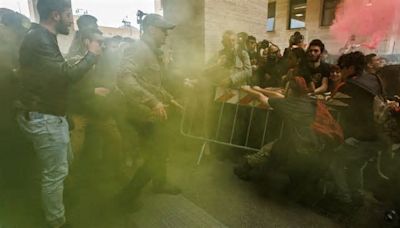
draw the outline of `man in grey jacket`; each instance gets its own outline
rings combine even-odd
[[[139,168],[130,182],[121,193],[122,202],[131,201],[133,205],[143,187],[152,180],[154,192],[159,193],[177,194],[181,192],[179,189],[166,183],[166,164],[167,154],[166,150],[160,147],[161,141],[166,139],[159,135],[159,129],[168,118],[166,109],[167,105],[174,102],[172,96],[163,88],[164,74],[164,65],[162,61],[162,53],[160,49],[165,43],[168,31],[176,26],[168,22],[159,15],[155,14],[149,14],[144,18],[142,26],[144,32],[140,40],[135,42],[132,46],[126,49],[121,64],[121,70],[117,79],[117,85],[127,99],[128,105],[132,114],[129,118],[129,123],[133,125],[139,135],[143,150],[143,154],[145,159],[144,164]]]

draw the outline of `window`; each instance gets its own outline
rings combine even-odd
[[[289,26],[288,24],[289,29],[304,28],[305,28],[306,9],[307,7],[307,0],[290,0],[289,11]]]
[[[275,29],[275,20],[276,6],[276,2],[270,2],[272,3],[268,3],[268,10],[267,27],[267,31],[274,31]]]
[[[339,2],[339,0],[324,0],[323,3],[321,26],[328,26],[332,25],[333,21],[335,18],[335,16],[336,8]]]

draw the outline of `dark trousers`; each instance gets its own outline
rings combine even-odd
[[[370,158],[376,157],[378,151],[382,151],[385,149],[385,145],[380,141],[361,141],[354,138],[347,138],[344,144],[337,148],[335,152],[336,154],[336,159],[333,161],[331,166],[332,174],[338,189],[338,197],[342,197],[346,200],[351,200],[353,194],[358,194],[363,188],[364,175],[362,177],[362,172],[363,166],[365,166]]]
[[[163,126],[158,123],[148,122],[143,123],[134,123],[134,127],[137,129],[140,139],[140,144],[142,151],[144,162],[137,170],[133,177],[125,188],[124,190],[127,194],[131,194],[133,197],[139,194],[141,190],[145,185],[151,181],[153,182],[153,187],[161,186],[165,184],[167,171],[166,162],[168,155],[168,151],[163,146],[164,142],[166,139],[161,132],[160,129]]]

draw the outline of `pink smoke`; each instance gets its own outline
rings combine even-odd
[[[370,49],[376,49],[382,40],[389,34],[395,30],[400,31],[398,28],[394,28],[395,25],[399,26],[400,0],[343,0],[337,7],[335,20],[331,28],[332,35],[340,42],[346,43],[351,35],[355,35],[357,42],[361,44],[364,47]]]

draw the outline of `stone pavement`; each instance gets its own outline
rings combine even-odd
[[[205,211],[181,195],[174,196],[162,194],[157,195],[147,195],[143,197],[144,207],[138,212],[132,215],[133,219],[138,227],[143,228],[189,228],[187,227],[194,228],[223,228],[227,227],[214,218]]]

